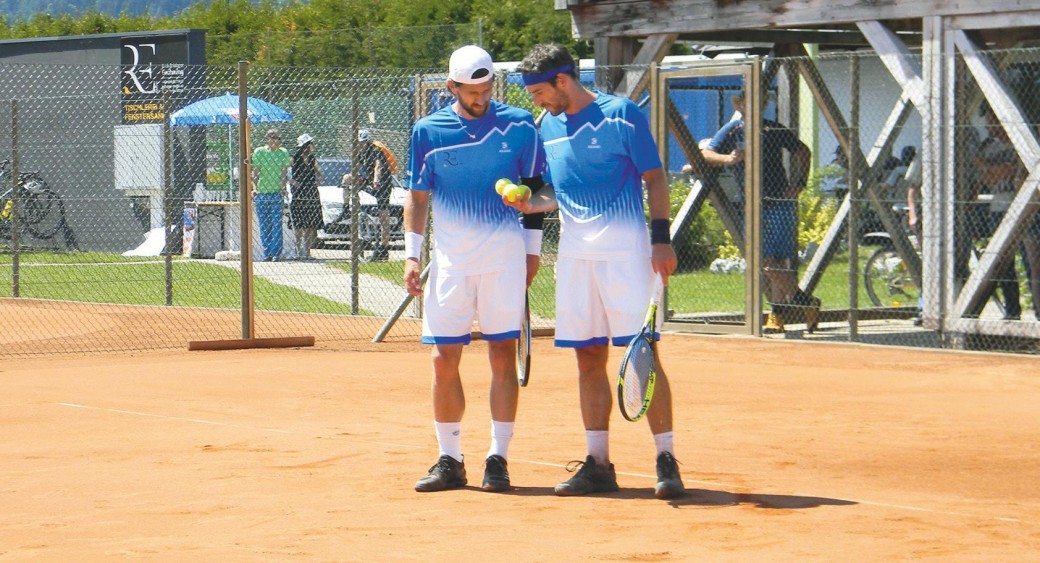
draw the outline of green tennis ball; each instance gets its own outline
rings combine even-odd
[[[498,180],[495,184],[495,189],[498,194],[502,195],[507,187],[513,183],[508,178],[503,178]]]

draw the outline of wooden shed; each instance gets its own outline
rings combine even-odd
[[[924,324],[941,332],[954,347],[963,344],[965,334],[1040,338],[1040,324],[984,318],[980,313],[993,290],[995,273],[1016,254],[1022,235],[1036,215],[1040,177],[1040,143],[1037,138],[1036,113],[1027,110],[1003,77],[1001,56],[986,56],[989,50],[1033,47],[1040,38],[1040,1],[1030,0],[762,0],[556,0],[556,8],[571,12],[574,37],[594,41],[596,66],[609,69],[596,79],[600,87],[635,98],[652,88],[655,63],[661,61],[676,41],[705,45],[737,45],[767,53],[762,77],[772,80],[769,58],[795,57],[794,73],[806,85],[824,119],[862,178],[870,178],[892,146],[893,135],[913,111],[920,115],[924,235],[920,258],[885,206],[876,201],[870,181],[862,181],[859,194],[874,205],[892,234],[894,246],[912,271],[924,294]],[[962,206],[965,170],[970,164],[963,140],[958,138],[958,125],[985,104],[999,121],[1026,171],[1009,210],[992,232],[987,246],[969,270],[961,241],[965,238]],[[856,127],[837,104],[814,65],[805,45],[814,45],[820,52],[843,50],[873,51],[903,91],[877,138],[859,139]],[[810,293],[844,234],[850,206],[846,200],[823,244],[804,271],[799,284]],[[669,107],[660,110],[662,125],[680,140],[691,164],[700,162],[697,147]],[[700,198],[714,198],[710,180]],[[1023,56],[1037,58],[1030,49]],[[798,88],[796,79],[788,87]]]

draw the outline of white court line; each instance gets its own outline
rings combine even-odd
[[[269,428],[261,428],[217,422],[200,419],[196,419],[154,414],[145,412],[96,407],[72,403],[68,403],[60,402],[59,405],[75,408],[124,414],[171,420],[190,422],[209,425],[254,430],[261,430],[286,434],[291,434],[294,432],[279,429]]]
[[[80,404],[60,402],[59,405],[74,408],[148,417],[251,430],[258,430],[288,434],[304,434],[300,432],[271,428],[264,428],[165,415],[136,411],[89,406]],[[906,505],[883,503],[856,499],[831,497],[839,500],[883,508],[936,514],[974,519],[989,519],[1010,523],[1023,523],[1021,519],[1008,517],[990,516],[983,517],[973,514],[949,511]],[[370,440],[349,436],[350,439],[360,442],[386,446],[413,449],[418,449],[424,446]],[[683,479],[687,483],[695,483],[700,485],[738,489],[745,486],[739,484]],[[564,468],[567,464],[562,464],[515,458],[510,461],[557,468]],[[651,479],[656,479],[656,475],[628,472],[617,472],[622,475]],[[824,498],[817,495],[809,495],[800,494],[783,496],[800,496],[808,498]],[[769,496],[763,493],[747,493],[746,496]],[[736,496],[741,493],[729,493]]]
[[[197,419],[135,411],[91,406],[73,403],[59,402],[58,405],[82,409],[100,411],[162,419],[190,422],[215,426],[253,430],[267,431],[285,434],[306,434],[302,432],[273,428],[269,428],[232,424],[201,419]],[[361,439],[351,436],[355,441],[392,447],[420,449],[425,446],[420,446]]]

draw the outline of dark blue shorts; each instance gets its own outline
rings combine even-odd
[[[797,207],[797,201],[792,199],[763,205],[763,257],[786,259],[795,258],[797,250],[797,230],[798,226]]]

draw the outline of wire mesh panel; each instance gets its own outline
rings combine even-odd
[[[938,174],[951,158],[924,147],[927,141],[921,116],[926,84],[920,79],[923,63],[920,54],[904,53],[897,66],[871,52],[770,58],[764,66],[761,189],[762,280],[764,303],[763,333],[792,337],[831,338],[895,344],[1003,349],[1034,349],[1028,330],[1014,326],[1023,316],[1032,319],[1029,279],[1030,228],[1036,205],[1021,193],[1028,185],[1024,162],[1007,132],[1015,123],[1031,121],[1033,75],[1030,62],[1014,63],[1009,59],[1036,60],[1029,49],[1015,49],[1012,54],[987,52],[981,57],[994,70],[988,79],[1007,85],[1012,94],[998,127],[985,121],[982,89],[967,63],[958,70],[958,98],[968,101],[954,124],[945,125],[957,143],[950,188]],[[669,163],[679,231],[675,241],[681,266],[676,281],[703,274],[705,280],[724,279],[722,272],[742,271],[741,252],[730,250],[733,230],[725,228],[724,198],[690,197],[712,175],[724,194],[727,176],[739,171],[736,142],[723,145],[716,137],[731,117],[739,119],[742,99],[732,99],[741,87],[669,81]],[[718,281],[701,281],[692,292],[675,282],[669,286],[669,308],[677,319],[700,316],[726,302]],[[948,234],[921,228],[927,217],[923,204],[952,188],[957,227]],[[676,132],[675,121],[682,121],[703,158],[693,158]],[[970,305],[958,325],[941,322],[959,302]],[[944,282],[944,248],[949,248],[957,278]],[[719,166],[701,170],[695,160],[713,157]],[[990,169],[1002,176],[983,184],[977,176]],[[690,206],[697,210],[695,222],[683,216],[680,203]],[[712,238],[710,224],[720,225],[725,236]],[[735,286],[733,309],[745,307]],[[945,214],[940,204],[931,211],[936,222]],[[943,287],[953,288],[949,302],[942,301]],[[1002,221],[1017,204],[1024,212]],[[1003,294],[1016,295],[1008,312]],[[930,303],[938,317],[923,319]],[[710,303],[698,311],[697,297]],[[927,158],[930,179],[922,173]],[[1004,225],[994,244],[994,229]],[[987,169],[986,158],[1000,163]],[[697,248],[692,241],[711,241]]]
[[[255,207],[254,184],[239,174],[239,127],[236,68],[186,67],[179,83],[151,96],[120,88],[121,68],[5,65],[5,84],[19,83],[24,87],[4,100],[4,121],[13,125],[2,140],[4,153],[12,155],[4,165],[4,253],[0,260],[3,296],[19,298],[19,310],[63,310],[49,303],[96,304],[96,324],[70,318],[69,323],[84,328],[81,339],[55,338],[21,332],[33,341],[47,340],[47,347],[24,346],[21,352],[139,349],[185,345],[185,341],[241,338],[241,205],[243,193]],[[389,207],[390,248],[400,247],[402,188],[395,177],[389,206],[381,206],[368,192],[372,186],[351,180],[351,163],[357,161],[358,132],[365,127],[403,164],[411,120],[410,73],[396,77],[312,70],[257,73],[249,100],[253,146],[264,146],[268,128],[279,128],[290,151],[296,151],[300,134],[311,136],[323,180],[317,202],[317,235],[302,246],[301,227],[291,222],[292,188],[286,184],[276,195],[277,222],[284,245],[275,262],[262,262],[264,242],[256,212],[250,214],[255,252],[254,286],[257,336],[312,334],[324,339],[370,339],[380,326],[374,322],[343,323],[336,318],[388,315],[403,295],[398,268],[371,260],[381,237],[381,211]],[[359,201],[360,233],[351,229],[350,196]],[[401,322],[397,333],[417,337],[415,323]],[[98,341],[86,344],[93,331]],[[126,320],[132,312],[140,322]]]
[[[741,118],[731,100],[745,88],[744,74],[720,74],[713,72],[705,76],[679,72],[677,77],[667,79],[669,112],[668,160],[666,165],[671,181],[671,198],[675,225],[673,229],[673,244],[679,261],[678,270],[669,283],[668,300],[669,320],[693,325],[709,323],[719,326],[745,323],[747,306],[745,211],[745,180],[743,127],[738,127],[735,135],[719,132],[732,121],[735,126]]]
[[[891,319],[905,321],[917,314],[920,295],[921,268],[919,235],[908,230],[910,216],[919,227],[921,120],[911,100],[920,99],[920,83],[904,91],[874,53],[794,59],[785,62],[785,68],[794,68],[809,84],[813,102],[812,117],[819,125],[815,174],[811,175],[800,205],[806,233],[800,236],[809,262],[802,279],[827,308],[839,311],[839,320],[863,321],[865,331],[873,321]],[[913,215],[907,211],[911,188],[918,193]],[[907,64],[920,70],[920,57],[910,56]]]
[[[159,88],[139,88],[124,66],[3,65],[0,69],[0,179],[0,298],[7,354],[182,347],[186,341],[242,338],[244,297],[251,295],[257,337],[311,335],[321,340],[367,342],[383,330],[388,340],[418,341],[422,306],[403,289],[403,210],[411,128],[416,120],[450,103],[442,70],[256,66],[246,76],[249,154],[241,155],[238,68],[182,65],[167,74]],[[1040,266],[1035,173],[1040,53],[1037,49],[977,50],[965,39],[952,63],[956,78],[952,118],[929,128],[921,114],[926,102],[920,54],[904,53],[900,65],[869,52],[771,58],[763,66],[760,174],[744,187],[740,155],[749,141],[733,133],[747,108],[740,74],[671,81],[665,96],[643,96],[643,110],[666,116],[667,170],[672,191],[673,237],[681,266],[668,290],[669,321],[749,325],[780,336],[1001,350],[1035,350]],[[540,274],[529,291],[534,330],[553,328],[555,313],[555,258],[560,225],[551,213],[546,223]],[[538,113],[517,76],[506,72],[496,81],[495,98]],[[248,202],[253,288],[242,291],[242,203]],[[761,280],[764,318],[748,319],[752,283]],[[742,259],[762,255],[763,266],[749,273]],[[581,81],[592,88],[596,72],[582,68]],[[745,232],[748,216],[759,228]],[[241,173],[245,155],[251,174]]]
[[[237,331],[238,282],[222,268],[188,262],[181,255],[183,201],[189,198],[194,181],[178,164],[187,161],[184,145],[164,120],[169,108],[200,89],[207,75],[219,75],[218,69],[188,69],[168,92],[144,94],[121,85],[125,75],[120,67],[4,65],[3,70],[5,135],[0,136],[0,148],[6,156],[4,180],[3,254],[0,258],[0,295],[19,298],[18,311],[40,310],[53,321],[67,313],[57,337],[16,323],[13,329],[26,352],[141,349],[184,344],[184,336],[207,338],[234,337]],[[206,309],[221,309],[233,314],[203,314]],[[179,314],[178,308],[194,309],[198,314]]]
[[[1040,76],[1037,49],[975,51],[975,46],[965,40],[957,56],[959,105],[956,112],[954,143],[957,174],[954,195],[955,243],[953,247],[953,276],[960,289],[951,311],[956,318],[951,328],[964,338],[963,346],[984,349],[1033,349],[1037,314],[1037,274],[1040,270],[1035,168],[1026,162],[1035,162],[1037,124],[1039,116],[1035,85]]]
[[[385,338],[417,340],[422,302],[408,303],[402,284],[404,178],[413,121],[447,103],[442,73],[423,69],[403,71],[257,67],[247,74],[250,176],[242,175],[237,68],[186,66],[179,71],[180,79],[153,93],[120,87],[124,69],[117,67],[4,66],[4,84],[22,83],[23,89],[3,100],[4,121],[13,124],[0,149],[12,156],[5,165],[4,254],[0,266],[5,296],[18,298],[23,311],[29,299],[100,304],[97,315],[112,315],[110,306],[127,306],[145,321],[109,323],[104,344],[84,345],[86,349],[138,349],[184,345],[185,340],[232,339],[242,337],[242,198],[249,202],[255,337],[311,334],[323,340],[371,340],[385,320],[400,312]],[[535,329],[552,327],[554,281],[544,273],[530,292]],[[544,264],[550,273],[558,226],[550,217]],[[502,80],[495,97],[522,99],[522,87]],[[82,350],[68,340],[53,339],[38,352]],[[259,176],[273,161],[276,167],[274,187]],[[157,338],[151,326],[161,325],[170,338]],[[385,167],[380,179],[373,177],[375,159]]]

